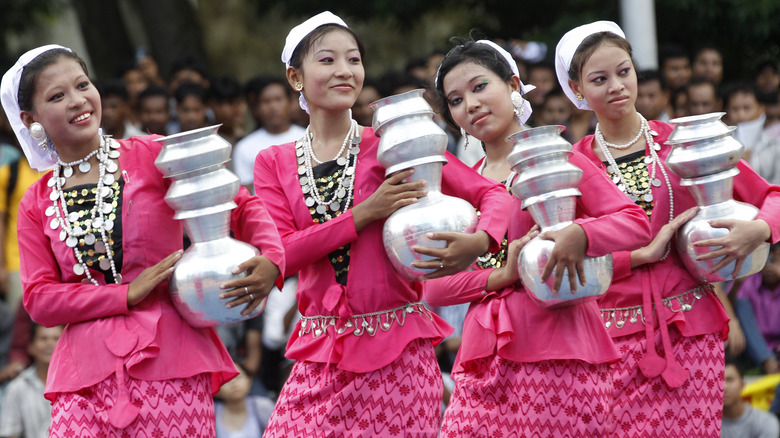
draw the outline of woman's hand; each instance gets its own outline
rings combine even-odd
[[[649,245],[638,249],[631,252],[631,267],[633,268],[645,264],[654,263],[660,260],[665,254],[670,241],[678,230],[682,226],[695,216],[698,211],[698,207],[692,207],[679,215],[661,228]]]
[[[414,261],[410,266],[422,269],[436,269],[436,271],[422,277],[422,281],[450,275],[459,272],[474,264],[478,257],[486,253],[490,242],[488,234],[483,230],[479,230],[473,234],[466,233],[448,232],[428,233],[427,237],[431,240],[443,240],[447,245],[443,248],[434,248],[416,245],[411,248],[415,252],[432,257],[435,260],[421,261]]]
[[[246,308],[242,310],[241,315],[246,316],[252,313],[262,302],[274,287],[274,283],[280,274],[279,268],[269,259],[263,256],[255,256],[237,266],[232,272],[235,275],[247,272],[246,276],[224,283],[220,288],[227,291],[220,293],[220,299],[231,299],[225,306],[229,309],[240,305],[247,304]]]
[[[488,291],[496,291],[517,283],[520,279],[520,274],[518,268],[518,260],[520,252],[525,245],[539,234],[539,228],[536,224],[526,235],[519,239],[512,241],[508,247],[506,264],[500,268],[494,270],[488,278],[486,289]]]
[[[745,350],[746,344],[746,339],[738,318],[731,318],[728,323],[729,329],[727,344],[728,351],[731,356],[736,357],[740,355]]]
[[[361,230],[372,221],[386,218],[400,208],[417,202],[417,198],[425,196],[427,192],[421,189],[427,184],[424,180],[409,182],[402,182],[414,173],[414,169],[408,169],[392,175],[385,180],[371,196],[352,208],[353,218],[357,232]]]
[[[577,276],[579,276],[580,282],[583,286],[586,282],[584,267],[584,259],[588,244],[587,236],[583,228],[577,224],[572,224],[560,230],[543,232],[539,237],[543,239],[555,241],[555,245],[542,274],[541,280],[545,283],[555,269],[555,277],[553,291],[557,293],[560,288],[565,268],[569,272],[570,291],[575,294],[577,287]]]
[[[178,250],[153,266],[147,268],[129,284],[127,295],[127,301],[128,307],[138,304],[158,285],[169,278],[174,270],[174,265],[182,256],[184,250]]]
[[[710,273],[718,271],[733,261],[737,261],[731,278],[735,278],[741,269],[746,257],[771,236],[771,231],[768,224],[762,219],[747,221],[732,219],[710,220],[710,225],[715,228],[726,228],[730,231],[728,235],[720,238],[702,240],[694,243],[694,247],[722,247],[700,255],[695,260],[709,260],[723,256],[723,259],[710,269]]]

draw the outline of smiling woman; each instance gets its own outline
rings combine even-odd
[[[153,162],[162,148],[153,135],[118,141],[100,134],[101,102],[82,60],[67,48],[51,45],[29,51],[3,76],[0,91],[3,107],[32,167],[41,170],[52,169],[27,191],[19,206],[18,226],[24,306],[35,321],[47,326],[66,324],[51,361],[44,395],[54,405],[50,436],[140,436],[186,430],[188,435],[214,436],[214,413],[210,397],[194,397],[214,393],[237,372],[213,328],[192,328],[175,312],[166,283],[182,253],[182,226],[163,199],[170,183],[163,179]],[[261,248],[263,255],[251,259],[235,268],[248,276],[226,284],[227,306],[246,305],[245,315],[257,307],[274,284],[284,260],[280,239],[261,201],[242,190],[234,200],[238,206],[232,213],[236,237]]]
[[[254,183],[257,195],[265,200],[280,232],[287,256],[285,273],[299,273],[297,299],[302,316],[288,344],[287,356],[297,361],[282,391],[266,432],[265,437],[310,436],[437,436],[443,383],[432,347],[452,330],[422,303],[421,288],[405,279],[393,267],[382,244],[382,224],[391,213],[425,195],[424,182],[403,182],[412,173],[408,169],[385,178],[385,169],[377,161],[378,138],[370,127],[361,127],[351,117],[350,112],[364,83],[363,48],[357,36],[339,17],[325,11],[290,30],[282,56],[290,86],[301,93],[300,105],[310,113],[310,123],[300,141],[264,149],[256,158]],[[503,188],[476,175],[450,154],[443,171],[442,192],[464,198],[483,211],[476,234],[442,233],[433,237],[449,241],[447,246],[421,268],[437,268],[431,277],[447,275],[466,268],[489,247],[495,251],[506,230],[508,218],[503,212],[512,202]]]

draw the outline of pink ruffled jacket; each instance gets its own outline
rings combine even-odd
[[[464,322],[462,343],[452,372],[463,372],[465,362],[495,355],[518,362],[534,362],[557,359],[580,360],[595,364],[617,360],[619,356],[601,320],[597,302],[591,302],[555,309],[545,309],[535,303],[524,288],[507,287],[498,291],[486,292],[487,280],[493,269],[479,269],[425,282],[424,295],[427,302],[435,307],[472,302]],[[579,187],[582,195],[577,202],[576,223],[582,226],[588,238],[587,256],[601,256],[619,250],[630,250],[646,245],[650,240],[650,230],[643,211],[626,197],[594,166],[582,154],[574,153],[569,161],[584,171]],[[508,237],[510,242],[524,236],[534,224],[530,214],[522,210],[520,201],[515,197]]]
[[[18,225],[25,307],[36,322],[46,326],[67,324],[52,358],[45,390],[46,397],[52,401],[57,393],[77,391],[100,382],[116,372],[118,378],[123,379],[124,369],[133,379],[158,380],[189,377],[203,373],[212,373],[212,389],[215,393],[223,383],[237,374],[231,359],[213,328],[193,328],[179,316],[170,299],[167,282],[160,284],[138,305],[127,308],[128,285],[144,270],[182,247],[182,223],[173,219],[173,212],[163,200],[171,181],[163,178],[153,163],[161,149],[161,144],[152,140],[159,137],[144,136],[121,141],[119,162],[125,182],[122,197],[123,264],[121,268],[124,283],[106,285],[103,274],[93,270],[92,275],[101,285],[81,282],[87,277],[74,274],[73,267],[77,262],[72,249],[59,240],[60,229],[52,230],[45,209],[51,206],[49,182],[51,173],[44,176],[28,190],[20,205]],[[280,269],[284,269],[284,252],[277,231],[262,202],[242,188],[234,201],[239,205],[232,213],[231,226],[236,238],[254,245]]]
[[[373,221],[358,233],[350,210],[323,224],[314,225],[300,186],[294,142],[262,150],[256,160],[254,177],[256,193],[264,200],[279,230],[286,253],[286,274],[299,273],[297,297],[300,312],[304,317],[325,316],[340,316],[338,326],[353,315],[384,311],[420,301],[422,297],[422,285],[407,281],[395,271],[386,255],[382,241],[383,220]],[[437,343],[453,330],[435,314],[420,315],[415,313],[407,315],[403,327],[395,322],[388,331],[379,329],[372,335],[365,333],[360,336],[353,335],[354,327],[339,334],[336,326],[329,326],[321,336],[314,336],[298,323],[287,346],[287,358],[336,364],[339,369],[355,372],[370,372],[386,366],[398,357],[410,341],[419,338],[431,338]],[[448,153],[448,162],[443,168],[442,189],[444,193],[466,199],[483,212],[477,229],[487,231],[492,241],[491,250],[496,250],[506,231],[509,218],[507,214],[512,202],[504,187],[482,177]],[[378,139],[371,128],[364,128],[356,172],[353,205],[361,203],[374,193],[385,178],[385,170],[376,160]],[[350,243],[350,265],[346,288],[337,282],[327,254]]]
[[[599,303],[601,309],[625,308],[643,305],[643,294],[660,297],[664,299],[682,294],[701,285],[684,267],[673,243],[667,259],[648,265],[644,265],[632,270],[630,266],[630,251],[614,252],[614,274],[612,283],[606,295]],[[691,310],[681,312],[681,303],[674,299],[665,306],[653,299],[656,308],[663,308],[661,316],[667,325],[674,324],[687,337],[722,331],[726,336],[728,318],[720,302],[713,293],[705,293],[700,298],[687,297]],[[780,187],[770,184],[756,174],[743,159],[737,166],[740,172],[734,179],[733,198],[751,204],[760,209],[757,219],[764,219],[770,226],[772,243],[780,240]],[[655,205],[649,222],[653,237],[668,223],[670,203],[667,187],[659,171],[658,178],[663,181],[660,187],[651,186]],[[680,186],[680,178],[666,170],[673,189],[675,217],[697,204],[687,188]],[[612,337],[624,336],[645,330],[642,319],[634,323],[612,318],[612,310],[604,312],[604,323],[610,322],[608,330]],[[673,128],[671,124],[650,120],[650,128],[658,133],[654,140],[662,147],[657,153],[664,163],[672,148],[666,142]],[[575,150],[583,154],[606,175],[606,167],[593,152],[594,138],[591,134],[573,146]],[[644,317],[657,327],[657,321],[646,312]]]

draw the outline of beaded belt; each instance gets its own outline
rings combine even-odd
[[[713,285],[707,284],[695,288],[677,295],[665,298],[662,301],[664,306],[668,308],[673,312],[687,312],[692,310],[695,303],[705,295],[710,294],[715,294]],[[641,319],[642,324],[645,324],[645,317],[642,309],[642,305],[628,307],[601,309],[601,314],[607,330],[614,324],[616,328],[621,329],[627,321],[632,324],[637,322]],[[655,311],[655,304],[653,304],[653,311]]]
[[[341,334],[350,329],[355,336],[361,336],[366,333],[373,337],[381,330],[387,332],[396,324],[400,326],[404,326],[407,314],[417,313],[426,316],[429,320],[433,320],[432,312],[421,302],[407,303],[407,304],[392,309],[362,314],[353,315],[345,318],[338,316],[319,315],[315,316],[301,316],[300,321],[300,328],[298,335],[312,334],[316,338],[326,333],[329,326],[334,326],[337,334]]]

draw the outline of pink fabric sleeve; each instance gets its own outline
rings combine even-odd
[[[632,251],[617,251],[612,253],[613,259],[613,281],[631,276],[632,275],[630,255]]]
[[[18,218],[19,249],[21,258],[21,276],[24,288],[24,305],[33,320],[40,324],[48,327],[129,313],[127,306],[127,293],[129,284],[118,285],[114,284],[98,286],[81,283],[62,283],[60,279],[60,269],[51,250],[51,243],[43,231],[45,225],[39,221],[41,214],[35,206],[37,184],[30,188],[20,204]]]
[[[246,188],[241,187],[235,199],[237,206],[231,214],[231,228],[234,232],[237,239],[251,244],[260,250],[262,255],[266,257],[278,267],[281,273],[276,282],[277,287],[281,290],[285,272],[285,255],[281,240],[275,224],[271,218],[263,202],[260,198],[251,195]]]
[[[780,186],[773,185],[769,183],[761,177],[742,159],[737,167],[741,173],[734,178],[734,199],[749,203],[756,206],[760,209],[757,219],[762,219],[769,225],[771,234],[770,240],[771,244],[780,241]]]
[[[582,194],[580,201],[588,217],[578,219],[574,221],[583,227],[588,238],[587,256],[596,257],[622,250],[632,250],[647,245],[651,239],[651,233],[650,224],[644,211],[627,197],[591,162],[579,152],[574,152],[570,158],[570,162],[584,171],[579,187]]]
[[[276,172],[284,173],[284,169],[278,169],[271,161],[273,156],[260,153],[257,157],[255,165],[255,190],[259,198],[263,200],[269,213],[273,217],[285,250],[285,265],[283,272],[288,276],[295,274],[302,268],[321,259],[331,252],[357,239],[357,235],[351,210],[348,211],[325,223],[307,227],[301,230],[296,224],[284,188],[280,182],[283,177]]]
[[[437,307],[455,305],[472,302],[492,296],[496,295],[496,292],[486,292],[488,278],[494,270],[492,267],[488,269],[476,269],[471,271],[467,271],[444,277],[434,279],[423,282],[423,295],[425,300],[429,305]]]
[[[511,212],[513,207],[513,198],[503,185],[483,177],[448,152],[446,156],[448,163],[443,167],[442,178],[442,189],[444,193],[464,199],[476,207],[481,213],[480,220],[476,230],[485,230],[490,237],[489,252],[497,252],[507,231]]]

